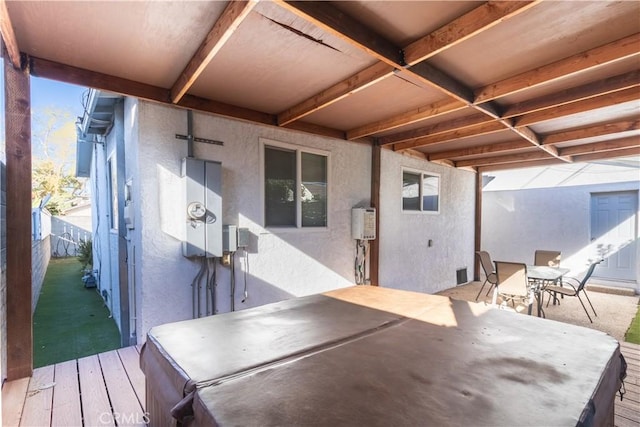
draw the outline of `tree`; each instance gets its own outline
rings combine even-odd
[[[69,111],[63,109],[51,107],[34,110],[33,119],[32,141],[33,147],[32,189],[32,204],[37,205],[46,197],[50,196],[47,208],[53,215],[60,214],[66,208],[71,206],[71,201],[81,193],[84,187],[84,179],[78,179],[73,173],[73,163],[75,159],[75,144],[76,140],[75,125],[75,119]]]

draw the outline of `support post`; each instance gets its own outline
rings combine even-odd
[[[474,251],[476,252],[481,250],[481,235],[482,213],[482,199],[483,175],[481,171],[476,171],[475,193],[475,218],[474,241]],[[478,257],[474,254],[474,280],[476,281],[480,280],[480,265]]]
[[[4,54],[6,171],[6,228],[7,246],[6,250],[7,346],[7,381],[31,376],[33,371],[32,289],[31,276],[32,267],[31,248],[31,132],[30,97],[30,77],[28,68],[18,69],[13,67],[5,50]]]
[[[370,271],[369,273],[371,285],[375,286],[379,286],[379,267],[380,235],[380,186],[381,164],[381,149],[382,149],[377,140],[376,140],[372,147],[371,183],[371,206],[376,208],[376,239],[371,241],[370,242]]]

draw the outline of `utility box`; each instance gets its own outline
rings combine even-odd
[[[182,162],[182,176],[185,182],[186,202],[184,219],[186,226],[185,240],[183,244],[183,256],[188,257],[221,257],[223,253],[222,216],[222,166],[220,162],[189,158],[184,158]]]
[[[237,225],[223,225],[223,252],[236,252],[238,248],[237,233]]]

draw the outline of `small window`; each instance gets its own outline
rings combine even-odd
[[[403,170],[402,191],[402,207],[403,211],[428,212],[439,213],[440,176],[436,174]]]
[[[327,227],[328,197],[328,155],[287,146],[276,146],[264,144],[264,183],[265,227],[293,227],[297,228],[320,227]]]

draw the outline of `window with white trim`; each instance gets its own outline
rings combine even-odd
[[[327,227],[328,217],[328,172],[329,158],[328,153],[277,143],[265,143],[263,148],[264,158],[264,210],[266,227],[293,227],[297,228],[322,227]]]
[[[440,197],[440,177],[438,174],[402,169],[402,210],[406,212],[422,212],[439,213]]]

